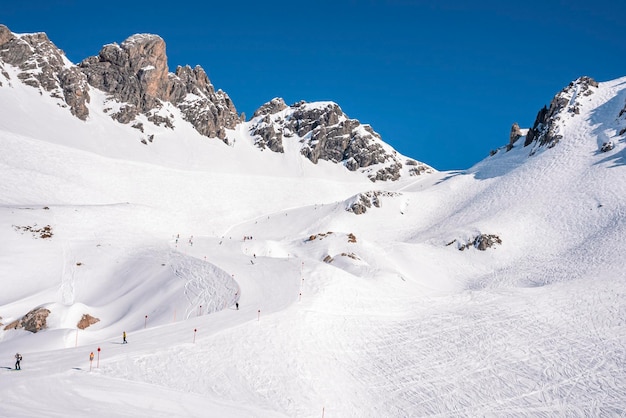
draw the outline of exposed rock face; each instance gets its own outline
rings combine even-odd
[[[100,321],[100,319],[92,316],[88,314],[83,314],[80,320],[77,324],[77,328],[81,329],[85,329],[91,325],[92,325]]]
[[[103,91],[111,94],[121,102],[127,103],[140,111],[145,112],[159,106],[160,93],[166,91],[168,80],[167,58],[165,54],[165,43],[159,36],[139,34],[130,37],[120,45],[114,44],[105,45],[97,57],[90,57],[82,61],[79,65],[80,69],[87,77],[89,84]]]
[[[0,64],[7,63],[19,69],[18,78],[26,84],[47,92],[50,96],[62,99],[69,106],[71,113],[84,121],[89,113],[87,105],[90,99],[86,79],[80,72],[68,62],[62,51],[55,46],[44,33],[17,35],[13,34],[6,26],[0,24]],[[8,74],[4,73],[5,77],[8,78]]]
[[[559,132],[559,121],[569,113],[572,116],[579,114],[580,102],[576,101],[580,95],[587,96],[594,93],[593,88],[598,88],[598,83],[590,77],[584,76],[571,83],[553,98],[549,108],[544,107],[539,111],[533,126],[527,133],[524,147],[535,143],[531,155],[535,152],[537,148],[545,146],[552,149],[563,137]]]
[[[324,160],[342,164],[351,171],[367,168],[377,168],[369,171],[367,176],[373,181],[397,180],[400,176],[403,165],[397,153],[383,142],[378,134],[368,125],[363,125],[357,120],[349,119],[337,104],[330,102],[307,103],[303,101],[290,106],[286,105],[282,99],[276,98],[262,106],[255,112],[250,124],[250,133],[255,139],[257,146],[262,149],[268,148],[275,152],[284,152],[283,140],[298,141],[301,145],[300,153],[314,163]],[[409,170],[410,175],[419,175],[433,170],[427,165],[411,160],[407,164],[412,166]]]
[[[366,213],[367,209],[372,207],[380,208],[382,205],[382,197],[396,197],[401,195],[395,192],[371,191],[365,193],[361,193],[352,198],[348,203],[346,211],[351,212],[357,215]]]
[[[149,120],[158,125],[164,124],[169,127],[173,127],[173,122],[170,118],[157,114],[163,102],[170,102],[180,109],[185,119],[193,125],[200,134],[210,137],[225,138],[225,129],[234,127],[240,120],[235,108],[228,95],[219,89],[216,93],[205,71],[198,65],[193,70],[190,66],[177,67],[175,75],[168,72],[165,42],[158,35],[138,34],[128,38],[121,45],[110,44],[103,47],[98,56],[90,57],[82,61],[79,66],[91,85],[110,94],[118,101],[127,104],[112,116],[122,123],[129,123],[140,113],[146,114]]]
[[[518,123],[517,122],[512,125],[510,133],[509,142],[508,147],[507,145],[507,150],[510,150],[513,146],[516,141],[523,136],[523,134],[520,127]]]
[[[460,242],[455,239],[447,244],[447,247],[457,242],[457,247],[461,252],[472,247],[481,251],[485,251],[489,248],[495,248],[496,245],[501,245],[502,241],[499,236],[491,234],[481,234],[464,243]]]
[[[6,330],[13,329],[24,329],[31,332],[35,333],[47,327],[46,321],[49,314],[50,314],[50,310],[43,308],[36,308],[27,313],[24,317],[7,325],[4,329]]]

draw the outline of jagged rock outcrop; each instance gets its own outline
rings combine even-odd
[[[23,83],[46,92],[52,97],[63,99],[73,115],[85,121],[89,113],[87,105],[90,99],[89,94],[89,89],[86,79],[78,69],[72,66],[65,57],[63,52],[50,41],[45,33],[39,33],[19,35],[14,35],[5,25],[0,25],[0,65],[4,63],[9,64],[19,69],[18,77]],[[8,79],[9,75],[3,70],[3,75]]]
[[[485,251],[489,248],[495,248],[496,245],[501,245],[502,241],[500,237],[496,235],[490,234],[479,234],[479,235],[465,242],[461,242],[456,239],[448,243],[447,246],[457,243],[458,250],[463,251],[472,247],[481,251]]]
[[[514,147],[515,142],[524,135],[518,123],[516,122],[512,125],[509,138],[509,143],[507,146],[507,150],[509,150]]]
[[[258,147],[262,149],[268,148],[275,152],[284,152],[283,140],[297,141],[301,144],[300,153],[314,163],[324,160],[342,164],[350,171],[368,168],[376,168],[368,171],[368,177],[373,181],[398,180],[404,167],[399,155],[382,141],[379,135],[368,125],[363,125],[357,120],[348,118],[336,103],[328,102],[309,103],[302,101],[288,107],[282,99],[276,98],[260,107],[255,113],[250,122],[250,133]],[[412,166],[408,168],[409,175],[418,175],[433,171],[431,167],[410,159],[406,164]]]
[[[367,209],[372,207],[380,208],[382,205],[382,197],[396,197],[401,195],[395,192],[375,191],[369,191],[371,192],[361,193],[355,196],[347,202],[346,211],[351,212],[357,215],[366,213]]]
[[[4,328],[5,330],[14,329],[24,329],[31,332],[35,333],[47,327],[47,318],[51,312],[51,311],[45,308],[36,308],[27,313],[25,316],[9,324]]]
[[[103,47],[98,56],[89,57],[79,64],[79,68],[87,77],[89,84],[109,94],[124,105],[112,116],[122,123],[128,123],[141,113],[146,114],[149,120],[158,125],[164,124],[168,127],[173,127],[173,119],[158,113],[164,102],[169,102],[180,109],[185,119],[192,124],[199,133],[205,136],[225,139],[227,128],[233,128],[240,120],[233,103],[225,92],[220,90],[216,92],[206,73],[201,67],[178,66],[175,74],[169,73],[168,69],[165,42],[160,36],[149,34],[138,34],[130,37],[120,44],[110,44]]]
[[[531,155],[535,152],[537,148],[545,146],[549,148],[553,147],[563,138],[559,131],[559,125],[557,122],[563,118],[566,112],[574,116],[580,113],[580,104],[577,100],[579,95],[587,96],[594,93],[593,88],[597,88],[598,84],[594,79],[584,76],[571,83],[554,97],[550,104],[549,108],[545,106],[539,111],[533,126],[527,133],[524,147],[535,143]]]

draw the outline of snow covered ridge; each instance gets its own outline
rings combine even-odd
[[[509,151],[520,144],[525,148],[530,147],[527,155],[532,156],[542,150],[553,148],[562,141],[575,136],[573,127],[578,119],[588,119],[593,117],[592,112],[596,112],[599,106],[606,107],[602,100],[606,96],[623,96],[622,90],[613,82],[599,83],[589,76],[584,76],[573,81],[561,91],[555,95],[549,106],[544,106],[538,113],[532,128],[522,129],[515,122],[511,129],[509,144],[501,149],[492,151],[491,156],[503,149]],[[615,143],[626,133],[626,106],[622,103],[618,109],[606,109],[611,113],[612,121],[602,120],[602,124],[613,132],[606,132],[598,143],[597,149],[601,152],[611,151],[615,147]],[[593,98],[599,94],[600,98]]]
[[[280,98],[262,106],[246,126],[244,114],[239,114],[229,96],[221,90],[216,90],[202,67],[178,66],[174,73],[169,72],[164,40],[157,35],[147,34],[132,35],[120,44],[110,43],[103,46],[98,55],[86,58],[77,65],[70,63],[61,51],[43,33],[31,35],[16,35],[5,26],[0,25],[0,68],[4,68],[0,77],[0,88],[5,82],[9,87],[15,82],[12,73],[22,82],[57,100],[60,107],[68,107],[73,115],[83,121],[94,119],[98,108],[102,107],[109,117],[120,123],[136,129],[135,134],[144,145],[158,140],[160,127],[178,134],[182,124],[189,124],[203,137],[216,138],[228,145],[252,140],[257,147],[279,153],[292,152],[299,158],[305,157],[315,165],[321,160],[340,165],[373,181],[395,181],[401,178],[435,172],[432,168],[415,160],[400,155],[380,138],[372,128],[346,116],[337,104],[330,102],[308,103],[303,101],[288,107]]]

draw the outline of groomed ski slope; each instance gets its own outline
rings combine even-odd
[[[192,133],[185,139],[195,152],[193,167],[185,168],[185,154],[172,153],[165,165],[146,162],[145,145],[126,145],[126,155],[100,155],[88,140],[75,147],[69,120],[30,97],[28,88],[10,90],[34,106],[42,106],[40,123],[51,132],[64,132],[67,143],[61,146],[31,125],[29,134],[6,122],[0,129],[1,208],[0,311],[4,325],[40,305],[51,308],[48,331],[0,331],[0,415],[10,417],[80,417],[84,416],[217,417],[614,416],[626,414],[626,288],[623,243],[626,232],[626,153],[616,117],[626,98],[622,79],[602,84],[595,94],[582,99],[581,113],[563,122],[561,143],[530,158],[520,143],[509,153],[501,152],[463,172],[448,172],[382,185],[335,175],[335,167],[317,166],[316,176],[258,175],[266,165],[278,172],[274,154],[253,154],[241,135],[233,149],[243,149],[235,163],[219,151],[219,164]],[[357,193],[381,188],[393,192],[360,216],[346,211]],[[482,252],[472,248],[460,252],[451,241],[465,242],[479,233],[499,235],[503,244]],[[42,240],[20,226],[52,225],[53,238]],[[83,312],[102,319],[82,332],[75,327]],[[163,151],[157,142],[150,149],[164,159],[172,139],[163,131]],[[617,144],[609,153],[598,153],[598,147],[608,137]],[[16,351],[23,354],[22,371],[11,370]],[[115,143],[131,143],[131,133],[120,131]],[[13,107],[2,108],[14,121],[21,116]],[[100,347],[100,358],[90,365],[88,357]],[[110,122],[102,117],[99,130],[108,132]],[[121,344],[122,331],[127,331],[129,344]]]

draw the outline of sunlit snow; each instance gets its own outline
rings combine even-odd
[[[114,122],[106,112],[105,96],[91,88],[90,118],[85,122],[73,117],[61,102],[20,83],[9,65],[0,92],[0,323],[0,416],[13,417],[344,417],[491,416],[613,416],[626,413],[626,293],[624,243],[626,236],[626,150],[617,115],[625,100],[624,79],[601,83],[595,94],[581,98],[580,114],[562,122],[563,141],[528,158],[529,150],[518,144],[508,153],[501,151],[463,172],[441,172],[385,183],[373,183],[364,176],[326,161],[313,164],[298,153],[298,144],[285,144],[285,154],[258,151],[243,124],[228,133],[228,142],[201,137],[172,106],[161,110],[175,115],[175,128],[156,127],[144,118],[145,132]],[[48,329],[35,333],[3,328],[36,307],[49,308]],[[496,234],[503,242],[485,251],[457,248],[480,234]],[[364,193],[381,191],[378,204],[359,216],[347,210]],[[76,324],[85,313],[101,321],[81,331]],[[600,153],[598,145],[609,136],[617,145],[609,153]],[[22,371],[13,371],[15,352],[23,354]],[[49,225],[53,236],[44,239],[37,230]],[[153,133],[153,142],[140,142]],[[121,344],[124,330],[129,344]]]

